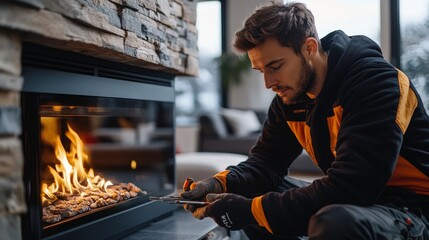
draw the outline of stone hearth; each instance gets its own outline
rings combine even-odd
[[[21,75],[21,54],[23,42],[30,42],[64,50],[80,53],[144,68],[180,75],[196,75],[198,70],[198,61],[196,19],[196,0],[48,0],[0,0],[0,230],[3,239],[21,239],[20,215],[26,211],[22,173],[24,163],[20,136],[21,132],[20,93],[24,79]]]

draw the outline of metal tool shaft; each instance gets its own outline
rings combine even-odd
[[[173,203],[180,204],[186,204],[201,205],[207,205],[210,203],[208,202],[199,201],[183,200],[177,200]]]
[[[201,205],[205,205],[209,204],[209,202],[199,201],[195,201],[183,199],[181,197],[177,196],[158,197],[151,196],[150,195],[149,200],[156,201],[161,201],[166,202],[172,204],[188,204]]]

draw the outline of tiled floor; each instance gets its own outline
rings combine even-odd
[[[147,227],[135,232],[124,238],[121,240],[188,240],[211,239],[226,239],[227,235],[227,231],[223,228],[218,227],[216,223],[210,218],[199,220],[193,217],[189,212],[185,212],[182,208],[178,208],[172,215],[153,223]],[[240,239],[236,237],[235,239]]]

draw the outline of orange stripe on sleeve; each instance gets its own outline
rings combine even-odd
[[[265,216],[263,209],[262,202],[262,197],[264,196],[258,196],[260,197],[255,197],[252,201],[251,210],[254,217],[260,226],[266,228],[272,235],[273,233],[273,232]]]
[[[395,120],[398,125],[401,129],[403,133],[405,133],[415,109],[418,103],[416,95],[410,87],[410,83],[409,80],[405,74],[398,70],[398,78],[399,84],[400,94],[397,112]]]
[[[225,170],[223,171],[218,173],[214,175],[214,179],[215,178],[221,182],[222,186],[223,192],[227,192],[226,181],[227,181],[226,178],[227,174],[231,171],[229,170]]]

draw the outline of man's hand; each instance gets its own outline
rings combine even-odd
[[[182,198],[190,200],[202,201],[206,201],[206,195],[210,193],[222,193],[223,191],[220,181],[215,178],[209,178],[204,180],[196,182],[191,184],[189,192],[185,190],[181,195]],[[204,214],[206,206],[202,206],[190,204],[184,204],[184,208],[192,213],[195,218],[202,219],[205,217]]]
[[[238,230],[250,225],[258,225],[252,213],[251,208],[252,200],[241,196],[236,194],[228,193],[224,193],[222,194],[208,194],[206,198],[208,202],[213,202],[202,209],[205,211],[202,213],[205,217],[209,217],[213,218],[216,223],[220,226],[233,230]]]

